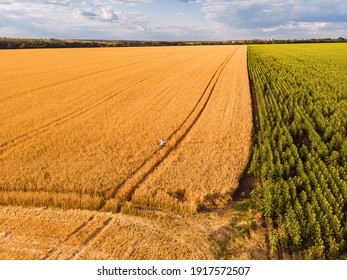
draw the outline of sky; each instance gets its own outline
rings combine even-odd
[[[58,0],[0,0],[0,37],[50,38],[67,39],[98,39],[121,40],[218,40],[265,39],[290,39],[347,37],[347,0],[246,0],[242,1],[234,0],[96,0],[92,1]]]

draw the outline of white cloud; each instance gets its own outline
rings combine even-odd
[[[345,0],[220,0],[168,0],[164,1],[144,0],[80,0],[0,0],[0,37],[18,32],[18,36],[33,37],[82,38],[100,38],[166,40],[215,40],[244,39],[268,37],[290,37],[294,38],[317,37],[347,37],[347,6]]]
[[[300,30],[317,31],[326,27],[330,24],[329,23],[323,22],[289,22],[288,24],[284,25],[280,25],[272,27],[267,28],[263,28],[263,31],[266,32],[273,32],[281,30],[295,30],[299,31]]]
[[[116,15],[113,9],[107,8],[101,8],[102,12],[102,14],[100,18],[101,20],[108,21],[112,21],[119,20],[119,19],[118,15]]]
[[[29,37],[81,38],[90,38],[105,39],[110,38],[121,39],[132,39],[133,34],[137,34],[149,30],[147,26],[151,21],[152,17],[140,12],[126,12],[119,10],[123,7],[130,7],[135,10],[138,4],[148,4],[153,1],[147,0],[109,0],[87,1],[63,0],[0,0],[0,36]]]
[[[146,29],[142,26],[138,25],[138,27],[137,25],[135,30],[138,32],[146,32]]]
[[[229,28],[230,32],[238,30],[243,30],[250,36],[255,36],[260,37],[269,33],[286,30],[291,36],[295,37],[295,31],[300,32],[296,35],[303,37],[311,35],[313,31],[322,31],[321,35],[327,35],[328,27],[331,32],[333,26],[344,25],[343,31],[347,25],[347,6],[345,0],[254,0],[247,0],[243,1],[233,0],[180,0],[183,2],[200,4],[206,20],[212,22],[217,22]],[[313,35],[319,35],[318,33]]]
[[[131,5],[140,4],[146,4],[154,2],[151,0],[109,0],[111,1],[107,1],[115,4],[118,4]]]
[[[295,0],[285,1],[281,0],[277,1],[273,0],[256,0],[237,1],[233,0],[227,1],[218,0],[214,1],[206,0],[196,0],[195,3],[201,3],[202,9],[207,19],[217,21],[229,26],[245,28],[249,28],[266,27],[291,21],[314,22],[322,21],[327,22],[347,21],[347,11],[345,1],[327,0],[316,1],[312,0]]]

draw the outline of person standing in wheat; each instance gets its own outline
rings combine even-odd
[[[160,149],[161,149],[165,146],[166,142],[165,140],[161,139],[160,140]]]

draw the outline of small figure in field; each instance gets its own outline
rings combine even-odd
[[[161,149],[165,146],[166,142],[165,140],[161,139],[160,142],[160,149]]]

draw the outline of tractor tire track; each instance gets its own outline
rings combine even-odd
[[[199,105],[212,81],[218,71],[218,69],[222,66],[220,66],[214,74],[205,88],[202,94],[193,108],[189,113],[187,116],[179,126],[178,128],[177,128],[168,136],[167,141],[169,142],[183,127],[194,113]],[[137,173],[154,157],[158,155],[159,155],[160,151],[156,150],[145,159],[141,165],[128,175],[128,178],[124,179],[121,183],[119,183],[117,187],[114,188],[114,190],[109,198],[113,198],[122,186],[131,178]]]
[[[62,124],[68,121],[76,118],[89,112],[110,100],[120,94],[128,90],[133,87],[138,85],[162,72],[166,71],[173,67],[177,67],[177,64],[175,64],[168,68],[162,69],[139,80],[133,83],[122,89],[110,92],[110,93],[102,98],[98,101],[88,106],[84,107],[79,110],[68,113],[40,127],[34,129],[26,133],[20,135],[5,142],[0,145],[0,154],[1,154],[18,145],[19,144],[31,139],[34,137],[39,135],[47,131],[52,128]],[[185,63],[196,58],[197,57],[193,57],[186,60],[181,63]]]
[[[176,150],[182,141],[194,126],[204,111],[213,93],[219,79],[225,67],[238,50],[237,48],[232,55],[223,61],[211,78],[208,83],[198,101],[194,107],[182,123],[167,139],[168,143],[173,142],[170,147],[169,145],[162,150],[156,151],[148,158],[132,173],[120,184],[115,188],[111,196],[110,200],[116,197],[120,198],[122,200],[130,201],[135,191],[158,166],[170,155],[172,151]],[[107,200],[104,205],[107,209]]]
[[[59,250],[60,247],[76,234],[79,232],[89,224],[95,217],[95,215],[92,215],[90,218],[72,232],[62,241],[54,248],[49,251],[42,259],[42,260],[46,260],[52,255]]]
[[[71,255],[68,259],[69,260],[74,259],[84,248],[88,247],[91,242],[95,239],[109,226],[111,222],[114,218],[110,217],[108,219],[103,222],[102,226],[98,227],[82,244],[80,248]]]

